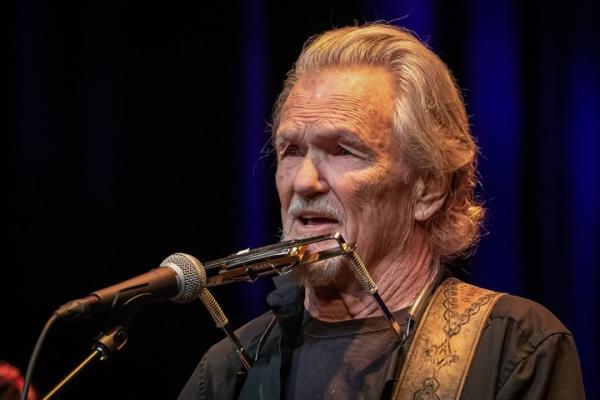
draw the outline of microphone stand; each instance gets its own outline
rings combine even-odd
[[[127,328],[128,322],[115,326],[99,336],[93,347],[93,351],[76,367],[71,371],[47,394],[42,399],[46,400],[51,398],[86,367],[99,358],[101,361],[105,360],[118,351],[122,349],[128,340]]]

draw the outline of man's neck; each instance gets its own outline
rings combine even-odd
[[[411,251],[401,256],[391,254],[380,262],[376,268],[370,268],[373,279],[378,287],[378,291],[390,311],[396,311],[410,306],[419,292],[424,286],[431,272],[432,257],[430,249],[423,242],[416,246],[411,246]],[[304,304],[306,309],[312,317],[324,321],[333,322],[354,319],[368,318],[382,315],[372,296],[364,291],[350,272],[337,281],[327,286],[319,287],[306,287]]]

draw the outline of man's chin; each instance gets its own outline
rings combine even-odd
[[[295,281],[304,286],[315,287],[321,287],[330,285],[340,278],[342,269],[346,266],[344,258],[341,256],[328,259],[297,267],[292,272],[290,277]],[[306,250],[309,254],[326,250],[338,246],[334,241],[325,241],[318,243],[314,243],[308,246]],[[318,235],[313,232],[299,232],[295,231],[289,232],[284,232],[281,240],[302,239]],[[334,233],[334,231],[324,233]]]
[[[343,260],[335,258],[300,266],[292,271],[292,276],[297,282],[303,286],[316,287],[326,286],[330,285],[340,278],[341,270],[343,267]]]

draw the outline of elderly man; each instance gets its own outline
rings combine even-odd
[[[276,104],[273,121],[274,143],[278,160],[276,177],[285,239],[303,238],[338,231],[354,245],[378,288],[381,297],[405,331],[413,321],[419,327],[402,339],[391,329],[371,296],[361,288],[344,258],[334,258],[294,270],[301,285],[285,284],[267,298],[273,310],[238,330],[241,341],[256,360],[250,372],[245,374],[232,346],[224,340],[207,351],[179,398],[309,399],[450,398],[480,399],[547,398],[584,398],[577,353],[571,333],[548,311],[531,301],[488,291],[435,276],[449,259],[468,250],[476,240],[484,210],[473,198],[477,149],[469,130],[464,104],[451,75],[444,63],[408,32],[385,24],[331,30],[311,40],[297,61]],[[416,298],[430,306],[412,321]],[[427,289],[431,285],[440,286],[432,296]]]

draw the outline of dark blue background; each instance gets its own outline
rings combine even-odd
[[[406,1],[283,2],[260,0],[233,2],[52,2],[26,0],[3,3],[7,35],[5,157],[8,173],[5,186],[3,271],[1,281],[2,320],[0,357],[24,369],[39,330],[50,313],[63,302],[150,269],[171,253],[184,250],[206,261],[249,247],[273,243],[278,239],[279,209],[273,182],[274,161],[268,150],[270,109],[286,72],[309,36],[335,26],[385,19],[413,30],[447,62],[462,87],[473,131],[481,147],[481,196],[488,209],[486,232],[473,259],[459,262],[464,278],[482,286],[531,298],[549,307],[572,331],[578,344],[589,399],[599,395],[598,368],[600,233],[599,153],[600,147],[600,30],[591,1],[552,2]],[[127,347],[115,359],[93,367],[67,389],[66,398],[174,398],[207,347],[222,337],[200,304],[179,305],[157,304],[135,317]],[[43,393],[88,353],[102,320],[57,325],[47,339],[34,379]],[[214,293],[236,327],[266,309],[265,296],[272,284],[266,280],[255,284],[217,288]]]

